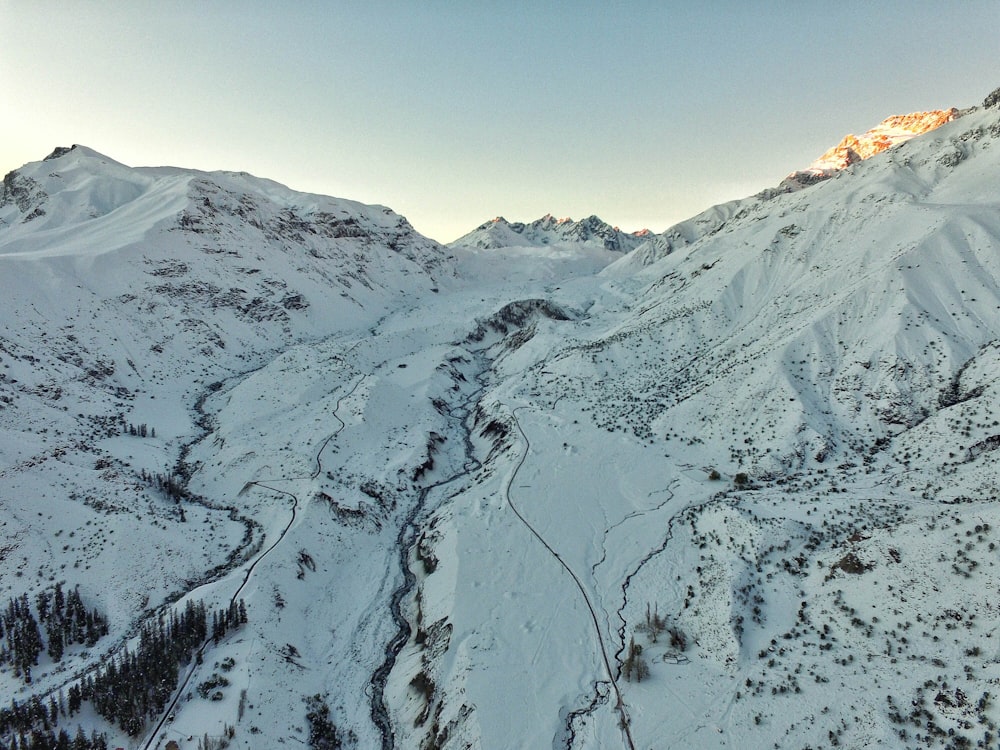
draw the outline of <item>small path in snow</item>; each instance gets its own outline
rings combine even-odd
[[[631,733],[629,714],[617,681],[615,671],[612,669],[596,612],[580,579],[565,561],[549,544],[520,512],[512,500],[510,490],[517,475],[524,464],[531,449],[530,443],[518,420],[516,413],[518,409],[524,407],[517,407],[511,412],[515,425],[525,444],[525,449],[507,482],[504,493],[508,505],[520,521],[558,562],[574,581],[590,613],[604,665],[611,685],[616,697],[616,709],[619,714],[624,743],[629,750],[636,750]]]
[[[247,482],[240,494],[255,486],[280,494],[288,496],[292,502],[290,519],[275,541],[266,549],[247,567],[242,581],[230,599],[230,605],[234,604],[248,583],[254,570],[284,539],[296,520],[299,506],[299,498],[293,493],[273,487],[268,483],[299,480],[315,480],[322,471],[322,455],[328,445],[347,425],[337,414],[342,402],[353,395],[367,376],[360,377],[351,389],[337,400],[332,415],[341,425],[324,440],[318,449],[315,457],[316,467],[312,473],[306,476],[289,477]],[[208,636],[198,649],[189,669],[175,691],[174,696],[150,731],[142,750],[149,750],[158,744],[157,736],[173,714],[183,694],[203,660],[204,653],[213,641],[213,636]],[[195,588],[188,592],[186,596],[191,595],[199,589]]]

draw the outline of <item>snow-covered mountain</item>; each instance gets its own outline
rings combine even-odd
[[[852,134],[845,136],[840,143],[830,149],[810,165],[811,170],[838,170],[865,159],[917,136],[935,129],[957,117],[959,113],[955,107],[948,110],[935,110],[890,116],[860,136]]]
[[[912,138],[935,129],[962,115],[957,108],[945,110],[931,110],[891,116],[861,135],[848,134],[835,146],[830,148],[806,169],[790,173],[781,184],[784,189],[795,189],[811,185],[828,178],[851,165],[903,143]]]
[[[432,656],[414,641],[412,664],[421,653],[426,683],[436,686],[429,709],[462,724],[462,740],[498,735],[509,713],[560,718],[516,728],[520,746],[586,747],[961,746],[996,742],[992,605],[978,593],[996,585],[997,472],[988,455],[1000,441],[991,393],[997,383],[1000,217],[994,177],[1000,161],[1000,109],[982,109],[807,189],[717,208],[675,230],[685,243],[647,267],[626,256],[604,275],[609,282],[589,299],[585,324],[548,323],[493,366],[500,374],[479,429],[487,453],[507,444],[513,453],[482,486],[436,512],[430,523],[438,547],[454,551],[421,586],[422,621],[449,623],[449,648]],[[630,664],[645,663],[651,675],[640,683],[624,679],[632,642],[642,648]],[[499,702],[486,675],[522,688]],[[553,300],[568,307],[580,294],[561,291]],[[587,685],[587,674],[603,676],[604,686]],[[585,664],[579,643],[594,648]],[[484,586],[488,574],[506,583]]]
[[[118,644],[139,620],[200,581],[208,581],[262,543],[261,519],[232,497],[190,497],[193,506],[182,510],[170,488],[198,469],[183,460],[190,446],[212,423],[200,404],[233,377],[242,378],[303,342],[324,340],[334,333],[362,336],[388,311],[432,293],[452,275],[449,251],[414,232],[405,219],[382,207],[300,193],[246,174],[208,173],[171,168],[130,168],[79,145],[6,175],[0,195],[0,260],[4,329],[0,335],[0,454],[5,567],[2,592],[10,597],[62,580],[81,587],[83,600],[101,603]],[[34,669],[33,689],[68,686],[61,663]],[[21,699],[31,692],[17,680],[5,684],[4,694]]]
[[[13,432],[31,423],[46,406],[61,411],[61,395],[72,390],[90,394],[93,386],[130,413],[138,393],[155,393],[154,383],[196,388],[252,367],[263,356],[343,328],[362,329],[397,304],[398,296],[424,294],[447,275],[448,251],[415,233],[406,220],[384,208],[296,192],[246,174],[208,173],[170,168],[131,169],[80,145],[6,175],[0,195],[0,258],[4,271],[4,315],[9,323],[2,339],[7,358],[6,419]]]
[[[594,216],[579,221],[547,215],[531,223],[511,223],[499,216],[448,245],[459,260],[458,273],[466,278],[530,282],[596,273],[628,252],[644,244],[652,235],[646,231],[626,233]]]
[[[730,220],[770,210],[766,205],[777,196],[803,189],[837,176],[839,172],[888,149],[896,147],[915,137],[929,132],[961,116],[964,113],[955,108],[945,110],[935,110],[890,116],[860,136],[850,134],[812,163],[808,168],[791,173],[776,187],[766,189],[755,195],[711,207],[696,216],[672,226],[662,233],[648,235],[624,265],[631,268],[647,265],[703,236],[717,232]]]
[[[616,252],[628,252],[642,243],[649,232],[645,230],[628,233],[610,225],[593,215],[578,221],[567,218],[556,218],[549,214],[530,223],[508,222],[504,217],[498,217],[486,222],[448,245],[454,248],[469,247],[483,249],[493,249],[509,247],[542,247],[562,245],[576,245]]]
[[[437,246],[388,210],[300,194],[250,176],[126,168],[79,146],[7,176],[0,203],[3,300],[0,514],[3,595],[34,601],[61,580],[107,616],[109,633],[90,646],[71,642],[61,659],[40,652],[29,685],[8,660],[0,681],[20,704],[55,697],[57,722],[145,748],[177,746],[447,748],[993,747],[998,739],[996,609],[987,593],[1000,587],[997,529],[1000,353],[1000,94],[980,107],[807,187],[785,187],[709,209],[605,265],[585,253],[544,250],[567,240],[551,219],[508,244]],[[248,622],[209,635],[178,671],[180,684],[136,726],[97,715],[101,693],[64,717],[57,698],[98,665],[143,647],[140,626],[189,601],[224,607],[244,599]]]

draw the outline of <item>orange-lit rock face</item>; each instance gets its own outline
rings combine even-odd
[[[957,110],[953,108],[948,110],[937,110],[892,116],[884,120],[878,125],[860,136],[848,135],[836,146],[826,152],[810,166],[810,170],[838,170],[858,161],[865,159],[916,136],[934,129],[957,117]]]

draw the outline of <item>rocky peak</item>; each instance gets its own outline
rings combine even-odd
[[[507,221],[504,217],[499,216],[481,225],[468,234],[452,243],[451,246],[468,246],[486,249],[514,246],[542,246],[568,243],[598,245],[609,251],[626,253],[642,243],[645,233],[627,233],[605,222],[594,214],[576,222],[570,217],[557,218],[550,213],[529,223]]]
[[[43,161],[50,161],[61,157],[73,150],[78,148],[78,144],[74,144],[69,147],[56,147],[53,152],[44,158]]]
[[[849,134],[810,165],[810,170],[838,170],[874,155],[917,136],[935,129],[952,120],[959,114],[956,108],[945,110],[935,110],[890,116],[873,128],[860,135]]]
[[[891,116],[861,135],[850,134],[812,163],[809,168],[790,173],[773,194],[778,194],[807,187],[827,179],[848,166],[871,157],[892,147],[937,128],[959,117],[962,113],[955,107],[945,110],[932,110]]]
[[[987,108],[996,107],[1000,108],[1000,88],[998,88],[993,91],[985,98],[982,107]]]

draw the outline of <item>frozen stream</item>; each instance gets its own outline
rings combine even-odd
[[[388,315],[366,334],[346,334],[291,348],[261,368],[213,393],[205,405],[213,430],[190,450],[191,489],[206,497],[237,498],[243,510],[260,524],[271,543],[254,564],[252,577],[241,568],[195,593],[209,600],[229,601],[236,590],[247,602],[251,622],[241,632],[205,652],[204,664],[194,666],[170,713],[175,717],[152,734],[159,743],[193,734],[187,727],[208,727],[210,735],[221,734],[218,722],[243,724],[234,741],[249,748],[279,742],[289,729],[274,717],[288,717],[306,733],[304,698],[319,694],[329,706],[331,720],[344,738],[354,737],[360,746],[407,747],[407,740],[395,737],[398,721],[384,688],[412,631],[409,619],[416,579],[411,569],[413,544],[435,508],[465,490],[480,469],[481,450],[470,430],[486,381],[488,362],[462,343],[477,324],[513,299],[545,294],[536,284],[428,298],[419,306]],[[219,673],[217,667],[227,657],[237,664],[225,677],[232,685],[219,707],[190,699],[193,687]],[[289,522],[289,497],[294,499],[294,512]]]

